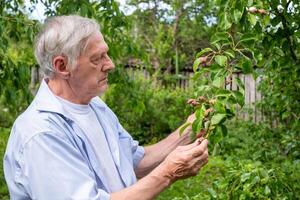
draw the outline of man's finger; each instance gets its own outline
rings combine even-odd
[[[191,150],[192,149],[200,144],[202,142],[198,139],[197,139],[192,143],[187,145],[181,146],[181,149],[185,151]]]
[[[205,130],[202,129],[196,136],[196,138],[199,138],[204,136],[205,134]]]
[[[190,149],[190,153],[194,158],[197,157],[201,156],[207,149],[208,141],[209,140],[205,139],[200,143],[202,144],[195,146],[194,147]]]

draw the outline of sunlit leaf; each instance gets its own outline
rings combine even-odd
[[[205,48],[203,49],[199,52],[198,52],[196,56],[197,58],[201,56],[206,53],[214,51],[210,48]]]
[[[212,117],[211,122],[212,125],[216,125],[220,123],[220,122],[226,118],[226,114],[222,114],[218,113],[219,114],[216,114]]]
[[[225,66],[227,63],[227,57],[222,55],[217,55],[216,57],[215,55],[215,60],[217,64],[221,66]]]
[[[191,123],[189,122],[184,123],[180,128],[179,131],[179,135],[183,135],[182,134],[187,127],[191,125]]]

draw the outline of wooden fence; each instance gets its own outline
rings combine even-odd
[[[260,122],[265,119],[262,110],[257,107],[256,103],[262,100],[262,94],[258,91],[258,87],[260,80],[261,82],[261,77],[258,77],[255,81],[252,75],[245,75],[241,73],[237,73],[232,76],[230,81],[225,87],[225,89],[232,90],[239,90],[238,85],[235,81],[237,77],[242,81],[245,87],[245,105],[243,109],[237,108],[237,114],[236,118],[238,119],[247,121],[250,120],[256,123]],[[178,78],[175,83],[170,84],[171,87],[176,87],[180,88],[184,90],[188,89],[192,83],[191,78],[193,75],[193,73],[189,71],[186,71],[181,74],[181,78]],[[128,67],[127,70],[128,74],[133,78],[137,76],[143,76],[147,79],[150,78],[149,72],[143,69],[140,69]],[[228,78],[223,81],[227,81],[230,79]],[[159,80],[158,83],[159,85]]]

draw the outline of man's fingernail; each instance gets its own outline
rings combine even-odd
[[[196,141],[197,144],[201,144],[202,140],[201,142],[201,138],[198,138]]]

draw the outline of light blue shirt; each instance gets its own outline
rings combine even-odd
[[[113,192],[119,191],[125,187],[125,186],[120,175],[118,170],[115,164],[114,165],[114,160],[109,147],[106,136],[98,118],[95,111],[93,109],[90,104],[85,105],[77,104],[68,101],[57,96],[57,98],[62,104],[64,109],[70,113],[72,117],[84,132],[86,137],[91,145],[95,153],[97,160],[102,163],[107,163],[101,167],[102,172],[105,177],[111,181],[107,181],[109,189]]]
[[[95,199],[108,200],[112,191],[109,182],[115,180],[110,180],[107,174],[103,173],[103,169],[107,169],[107,164],[100,161],[97,156],[84,131],[76,121],[53,94],[48,87],[47,83],[43,81],[35,98],[25,112],[18,117],[13,126],[4,157],[4,172],[10,194],[11,199],[32,199],[45,200],[49,199],[53,200],[68,199]],[[122,180],[124,187],[127,187],[137,182],[134,170],[144,155],[144,150],[126,131],[120,124],[116,116],[99,97],[94,97],[89,104],[93,110],[94,110],[103,129],[111,155],[101,155],[104,157],[111,156],[114,162],[112,167],[116,167]]]

